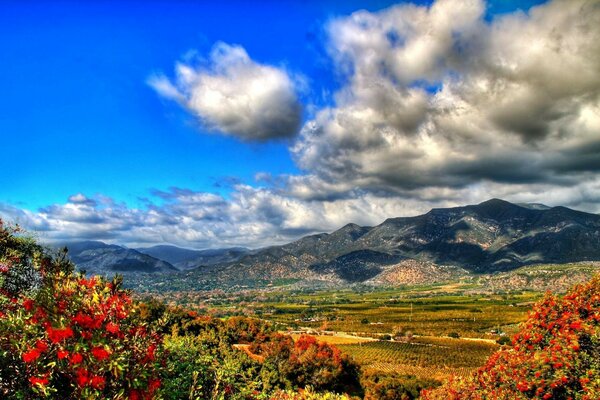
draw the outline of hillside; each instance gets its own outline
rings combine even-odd
[[[135,249],[139,252],[167,262],[179,269],[184,270],[197,267],[200,265],[212,265],[236,261],[251,250],[245,248],[239,247],[219,249],[194,250],[168,245],[158,245],[153,247]]]
[[[67,247],[69,256],[80,270],[85,270],[88,274],[113,275],[117,273],[122,274],[147,273],[167,273],[179,271],[174,266],[167,262],[139,252],[135,250],[115,245],[111,245],[96,241],[86,241],[62,244],[60,247]]]
[[[239,261],[223,266],[220,273],[264,279],[285,277],[303,279],[324,277],[349,281],[363,281],[372,279],[392,264],[397,264],[402,258],[444,266],[453,266],[477,273],[488,273],[511,270],[526,265],[544,263],[563,263],[593,260],[600,260],[600,216],[560,207],[549,208],[540,205],[528,206],[517,205],[501,200],[493,199],[477,205],[433,210],[423,215],[412,217],[391,218],[374,227],[361,227],[351,223],[332,233],[308,236],[289,244],[264,249],[242,257]]]

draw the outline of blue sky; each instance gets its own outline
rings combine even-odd
[[[560,111],[574,116],[561,127],[554,126],[557,105],[514,92],[515,99],[533,107],[529,119],[522,122],[519,108],[491,109],[486,116],[498,129],[495,138],[508,134],[521,141],[518,146],[498,145],[492,157],[459,158],[445,165],[437,158],[448,142],[430,144],[435,135],[461,137],[478,154],[477,144],[490,138],[464,131],[455,133],[436,116],[413,117],[428,102],[428,110],[455,95],[467,103],[473,100],[459,90],[458,81],[490,80],[493,68],[483,67],[516,54],[506,37],[532,34],[552,43],[547,24],[568,24],[583,16],[556,9],[573,7],[569,2],[459,0],[411,2],[438,34],[425,39],[407,28],[394,33],[400,44],[383,47],[381,42],[356,41],[352,34],[372,22],[380,27],[411,22],[408,5],[390,1],[263,2],[121,1],[58,2],[8,1],[0,4],[0,128],[3,150],[0,160],[0,199],[5,217],[15,219],[54,238],[86,238],[113,225],[73,226],[73,233],[57,228],[67,206],[88,204],[94,213],[121,211],[145,219],[151,209],[164,216],[185,215],[183,193],[217,197],[223,205],[213,218],[225,219],[242,204],[254,204],[260,193],[271,199],[281,197],[280,208],[302,208],[300,214],[278,214],[268,222],[239,217],[227,223],[247,223],[249,232],[277,227],[277,233],[245,240],[200,222],[190,233],[148,235],[122,227],[115,230],[128,234],[108,236],[109,240],[127,243],[168,242],[195,247],[284,241],[305,233],[334,228],[346,218],[366,223],[376,222],[387,213],[418,213],[430,206],[459,204],[495,196],[518,200],[536,200],[549,189],[572,188],[555,200],[592,211],[597,208],[592,188],[575,188],[583,175],[595,178],[595,171],[575,166],[565,151],[597,140],[594,120],[588,123],[592,132],[562,147],[554,141],[553,128],[568,132],[575,117],[595,118],[595,103],[576,108],[566,103],[597,94],[593,75],[580,92],[550,88],[554,71],[540,72],[549,81],[540,83],[561,100]],[[279,105],[286,120],[264,118],[265,110],[249,110],[248,120],[230,123],[238,108],[225,115],[203,102],[210,85],[228,84],[245,89],[257,75],[280,79],[262,99],[268,104]],[[593,69],[596,59],[556,52],[552,57],[562,57]],[[422,158],[433,167],[422,169],[421,164],[387,164],[379,169],[379,161]],[[177,62],[195,72],[195,81],[186,84],[175,71]],[[398,131],[393,143],[379,148],[374,143],[390,136],[385,124]],[[358,117],[359,110],[379,110],[395,105],[371,122],[372,113]],[[585,42],[597,33],[581,31],[564,33]],[[431,135],[426,144],[408,145],[404,138]],[[373,55],[387,72],[374,72],[365,55]],[[435,13],[444,7],[457,13],[450,23]],[[219,51],[227,57],[242,54],[232,66],[213,54]],[[378,210],[366,219],[364,203],[375,203]],[[350,211],[331,218],[322,214],[341,207]],[[538,17],[528,14],[531,5],[541,5]],[[157,80],[172,89],[171,95],[156,85]],[[207,79],[229,73],[228,81]],[[79,194],[91,202],[67,200]],[[362,8],[364,21],[352,20]],[[446,34],[439,26],[455,23]],[[239,74],[250,77],[245,82],[237,81]],[[535,188],[524,194],[522,184]],[[550,160],[543,157],[542,152],[555,154]],[[595,18],[598,7],[586,12]],[[394,149],[395,153],[380,152],[381,148]],[[365,93],[380,84],[377,93]],[[487,131],[483,123],[474,130]],[[415,67],[411,62],[425,56]],[[422,46],[408,47],[413,40]]]
[[[3,61],[0,65],[1,110],[0,128],[6,148],[23,150],[6,152],[0,160],[2,170],[12,170],[0,178],[0,199],[32,209],[64,200],[73,193],[104,194],[135,205],[137,197],[150,195],[149,189],[180,186],[209,191],[220,191],[215,185],[224,178],[235,177],[252,183],[254,173],[266,171],[276,174],[298,172],[283,143],[253,145],[217,135],[209,135],[176,106],[162,101],[146,83],[148,76],[157,71],[171,73],[175,62],[192,50],[205,55],[217,41],[243,45],[252,56],[264,63],[283,65],[308,77],[312,83],[306,101],[320,101],[318,94],[335,86],[334,77],[319,42],[323,23],[332,16],[349,13],[364,6],[371,9],[384,7],[391,2],[375,2],[363,5],[358,2],[334,2],[319,4],[299,2],[192,2],[100,2],[5,2],[0,17],[0,45]]]

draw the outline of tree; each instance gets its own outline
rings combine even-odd
[[[161,337],[148,329],[138,318],[136,305],[122,288],[120,278],[110,282],[97,277],[88,278],[73,272],[74,268],[66,256],[66,251],[54,254],[35,243],[32,239],[19,235],[19,230],[4,226],[0,221],[0,398],[26,398],[49,397],[65,399],[84,398],[151,399],[160,387],[157,365],[162,343]]]
[[[562,299],[549,293],[535,305],[527,320],[521,325],[519,333],[513,337],[512,346],[505,347],[492,355],[487,362],[473,377],[466,379],[454,379],[441,388],[423,392],[424,399],[434,400],[471,399],[555,399],[591,400],[600,398],[600,276],[596,276],[588,284],[575,286]]]

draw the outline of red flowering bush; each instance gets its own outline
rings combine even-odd
[[[305,387],[310,386],[317,390],[346,390],[350,386],[358,386],[358,367],[345,355],[341,354],[340,350],[336,347],[323,342],[318,342],[314,336],[302,335],[294,344],[289,357],[291,381],[296,382],[299,387]]]
[[[89,279],[72,273],[72,265],[64,258],[52,258],[40,247],[22,248],[28,241],[17,237],[0,226],[0,241],[3,235],[11,241],[0,242],[0,264],[4,267],[0,281],[0,390],[0,397],[17,398],[48,397],[66,399],[75,398],[152,399],[160,386],[157,371],[157,357],[162,345],[162,339],[138,322],[137,309],[127,293],[120,289],[120,281],[115,279],[111,283],[95,276]],[[29,268],[29,274],[36,278],[37,285],[14,285],[10,278],[11,269],[19,263]]]
[[[423,392],[423,397],[430,400],[475,399],[566,399],[596,400],[600,398],[600,275],[587,284],[574,287],[562,298],[549,294],[534,307],[527,320],[520,328],[520,332],[513,338],[512,347],[503,349],[492,355],[485,366],[470,379],[455,379],[438,389]]]

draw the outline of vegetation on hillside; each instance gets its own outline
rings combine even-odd
[[[108,282],[99,278],[86,279],[83,275],[73,273],[73,266],[63,254],[51,254],[30,239],[16,235],[18,230],[5,227],[0,223],[0,393],[5,398],[27,398],[48,397],[65,399],[96,398],[128,398],[133,399],[152,398],[160,387],[159,366],[162,338],[143,323],[128,293],[121,289],[119,279]]]

